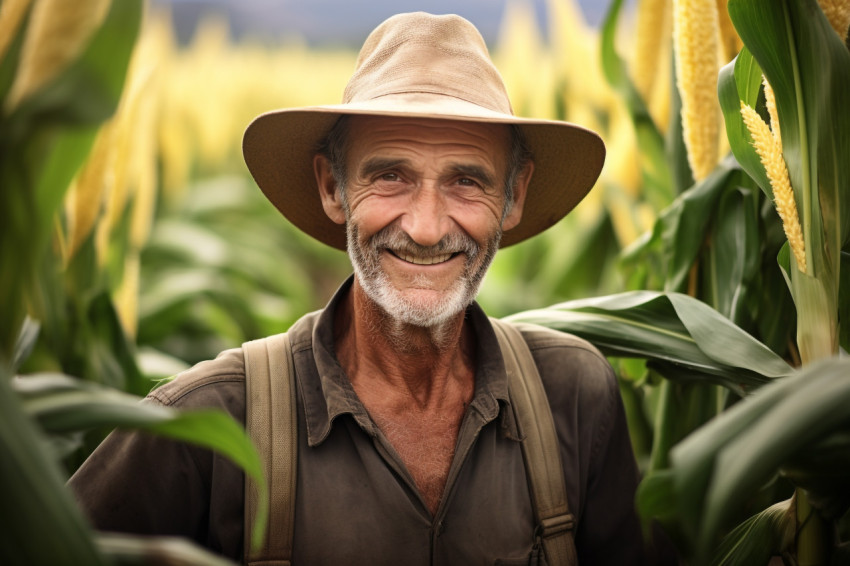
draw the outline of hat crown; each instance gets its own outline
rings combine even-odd
[[[358,56],[355,71],[344,91],[343,103],[363,102],[390,95],[423,93],[457,98],[497,112],[513,114],[507,93],[501,76],[491,61],[485,42],[478,31],[470,22],[456,15],[437,16],[421,12],[393,16],[384,22],[369,35]]]

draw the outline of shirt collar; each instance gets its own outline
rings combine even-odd
[[[333,339],[335,312],[350,289],[353,281],[352,275],[341,285],[324,310],[319,313],[310,335],[308,326],[296,323],[291,330],[294,351],[312,348],[312,365],[297,359],[299,384],[303,395],[307,427],[308,442],[311,447],[321,444],[327,437],[337,417],[349,413],[368,434],[375,436],[378,431],[343,370],[336,355]],[[519,437],[509,400],[507,376],[496,336],[489,319],[477,303],[473,303],[466,309],[467,322],[471,324],[475,334],[476,360],[475,389],[470,409],[477,411],[486,423],[501,415],[500,426],[507,437],[515,439]]]

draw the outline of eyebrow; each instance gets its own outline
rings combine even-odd
[[[382,171],[399,167],[408,164],[407,160],[396,158],[373,157],[368,159],[361,164],[358,171],[359,176],[364,177],[369,177],[374,174]]]
[[[484,168],[478,165],[463,163],[451,163],[449,166],[450,176],[459,175],[466,176],[477,180],[488,189],[496,186],[496,181],[494,176]],[[362,163],[358,170],[358,175],[362,177],[369,177],[382,171],[409,166],[409,161],[405,159],[397,158],[373,157],[366,160]]]
[[[495,177],[482,167],[475,165],[459,163],[451,163],[451,169],[455,174],[459,174],[473,178],[479,181],[486,187],[495,187],[496,183]]]

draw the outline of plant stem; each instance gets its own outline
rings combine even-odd
[[[795,491],[797,500],[796,506],[797,520],[798,526],[796,544],[797,542],[797,565],[802,566],[818,566],[826,564],[828,559],[826,549],[829,548],[828,531],[828,525],[811,506],[806,492],[799,488]]]

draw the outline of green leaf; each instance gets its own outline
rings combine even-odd
[[[753,108],[757,108],[762,80],[762,71],[745,45],[734,60],[721,69],[718,79],[718,95],[725,123],[727,136],[733,153],[741,167],[754,179],[769,198],[773,200],[771,187],[764,169],[752,143],[752,138],[743,120],[740,110],[741,101]]]
[[[686,530],[696,542],[696,556],[709,556],[709,550],[714,547],[717,535],[740,506],[742,501],[773,475],[784,463],[819,439],[844,428],[850,417],[850,382],[846,379],[850,368],[850,359],[833,358],[817,364],[812,364],[788,377],[766,385],[691,435],[671,451],[671,469],[675,478],[678,513]]]
[[[785,500],[774,505],[741,523],[723,539],[711,563],[715,566],[747,566],[768,564],[771,557],[777,555],[786,550],[794,543],[795,522],[795,506],[792,500]]]
[[[136,565],[141,566],[153,564],[188,566],[236,566],[233,562],[202,548],[188,540],[175,537],[166,537],[136,536],[114,533],[98,533],[97,538],[97,544],[100,551],[108,558],[113,566],[129,566]]]
[[[92,383],[57,374],[42,374],[15,378],[13,382],[27,413],[47,431],[53,433],[87,430],[96,427],[136,428],[174,439],[196,444],[221,453],[243,469],[259,486],[259,499],[261,506],[257,516],[258,532],[264,532],[265,519],[268,513],[265,481],[259,456],[241,425],[224,412],[212,410],[180,411],[153,403],[139,403],[137,397]]]
[[[27,318],[25,320],[16,343],[12,367],[12,372],[16,372],[23,362],[28,358],[34,347],[40,330],[40,324],[33,319]]]
[[[746,189],[733,187],[725,192],[713,217],[714,223],[711,239],[708,245],[708,261],[703,263],[703,272],[707,277],[706,294],[711,297],[710,302],[717,311],[738,324],[748,319],[748,298],[755,283],[760,281],[759,273],[762,243],[759,235],[758,194]]]
[[[615,43],[616,29],[623,0],[613,0],[602,27],[601,42],[602,68],[608,82],[622,97],[631,115],[635,130],[639,151],[644,190],[647,198],[656,210],[661,210],[670,204],[673,199],[672,179],[666,157],[663,138],[658,130],[636,88],[628,76],[624,62],[616,52]]]
[[[850,234],[850,179],[846,171],[846,157],[850,152],[850,52],[832,29],[815,0],[730,0],[729,13],[739,34],[761,67],[774,90],[782,133],[783,150],[797,201],[807,247],[807,261],[816,274],[837,263],[837,255]]]
[[[93,543],[91,532],[64,485],[64,481],[56,461],[48,452],[43,438],[23,411],[6,375],[0,375],[0,490],[0,499],[3,503],[3,512],[0,516],[0,563],[9,564],[95,565],[104,563]]]
[[[111,116],[117,107],[124,83],[126,73],[140,27],[142,12],[142,0],[123,0],[111,3],[109,12],[101,25],[94,33],[82,54],[55,78],[25,100],[8,116],[8,130],[3,134],[16,141],[28,136],[31,130],[54,127],[58,125],[97,125]]]
[[[114,566],[126,566],[156,564],[187,566],[235,566],[235,563],[209,551],[188,540],[175,537],[166,537],[136,536],[114,533],[97,533],[97,545],[101,552],[109,558],[110,563]]]
[[[637,291],[558,304],[547,308],[523,312],[506,318],[510,320],[534,323],[581,336],[600,348],[606,355],[645,358],[682,367],[695,379],[703,379],[722,384],[742,395],[747,390],[761,386],[772,378],[787,375],[793,370],[784,361],[762,344],[704,303],[683,294]]]
[[[702,181],[680,195],[669,208],[660,215],[658,222],[667,260],[667,278],[664,287],[669,291],[683,291],[689,273],[706,239],[709,223],[718,215],[709,213],[715,210],[717,201],[730,186],[735,188],[740,182],[740,171],[734,160],[725,159]]]

